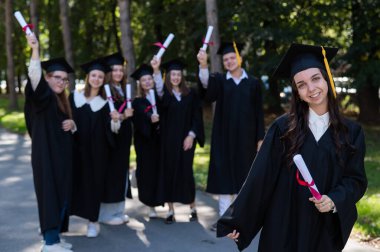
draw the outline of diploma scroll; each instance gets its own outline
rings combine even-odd
[[[15,18],[16,18],[20,25],[23,29],[25,31],[26,35],[31,35],[32,33],[31,28],[30,30],[30,25],[27,24],[24,18],[21,13],[22,12],[16,11],[14,14]]]
[[[126,95],[127,107],[128,109],[132,108],[131,101],[131,84],[126,84]]]
[[[106,94],[109,107],[111,112],[115,110],[114,104],[113,101],[112,96],[109,85],[107,84],[105,84],[104,87]]]
[[[170,33],[166,39],[163,45],[162,46],[159,42],[158,45],[161,47],[156,55],[157,58],[161,58],[165,51],[167,49],[174,37],[174,34]]]
[[[315,198],[318,200],[320,200],[322,196],[321,195],[318,190],[310,173],[301,155],[299,154],[298,154],[293,157],[293,160],[302,176],[307,184],[308,187],[314,198]]]
[[[157,111],[155,96],[154,90],[152,89],[149,90],[150,99],[152,107],[153,114],[156,115],[158,114]]]
[[[208,45],[212,34],[213,28],[213,26],[209,26],[207,31],[206,36],[203,43],[202,50],[206,51]]]

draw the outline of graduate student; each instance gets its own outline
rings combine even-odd
[[[310,251],[342,251],[347,241],[357,216],[356,204],[363,195],[367,187],[367,182],[364,166],[365,146],[363,129],[360,125],[341,116],[335,90],[328,63],[337,53],[337,49],[298,44],[292,44],[275,71],[274,78],[290,78],[292,89],[291,107],[288,113],[276,119],[269,129],[244,185],[237,198],[217,223],[217,237],[227,236],[235,240],[240,251],[247,247],[258,232],[262,228],[258,251],[285,251],[293,252]],[[301,154],[322,197],[318,200],[312,196],[292,160],[295,154]]]
[[[100,210],[99,219],[100,222],[111,225],[119,225],[129,221],[129,216],[124,214],[126,193],[131,199],[131,193],[129,179],[128,180],[129,174],[130,148],[132,139],[132,122],[133,108],[127,108],[126,83],[126,77],[124,65],[124,59],[120,53],[114,53],[103,58],[105,62],[112,70],[106,74],[106,82],[109,84],[115,108],[118,113],[118,118],[120,125],[119,130],[114,134],[115,144],[114,148],[110,150],[110,162],[107,168],[105,179],[105,191]]]
[[[25,90],[25,118],[28,131],[32,140],[32,151],[31,160],[32,164],[34,185],[37,199],[40,229],[43,236],[44,244],[41,251],[71,251],[72,245],[61,240],[59,234],[68,230],[68,214],[71,192],[72,154],[72,145],[73,139],[72,134],[76,128],[72,115],[68,99],[65,92],[65,89],[69,83],[68,76],[73,70],[64,58],[57,58],[42,62],[40,62],[39,49],[39,44],[37,39],[34,34],[27,36],[28,44],[32,50],[32,55],[28,71],[28,81]],[[45,76],[42,72],[42,68],[46,71]]]
[[[148,218],[157,218],[157,214],[155,207],[164,204],[163,199],[162,192],[159,188],[159,182],[161,173],[159,164],[160,158],[160,145],[159,122],[160,120],[159,111],[156,105],[158,98],[155,89],[156,84],[153,79],[153,71],[152,67],[146,64],[141,64],[131,75],[138,83],[137,97],[133,101],[132,105],[134,109],[133,124],[134,122],[134,145],[136,153],[136,175],[139,200],[149,207]],[[160,77],[158,82],[157,90],[162,94],[163,83]],[[155,95],[154,100],[150,95]],[[156,109],[158,112],[154,113]]]
[[[218,54],[222,55],[223,63],[226,73],[215,73],[209,74],[206,52],[201,49],[197,56],[200,65],[199,74],[201,85],[205,90],[204,100],[211,102],[216,102],[212,133],[209,169],[206,192],[219,195],[219,215],[222,215],[235,198],[247,176],[250,167],[264,136],[264,120],[261,88],[258,79],[248,74],[241,66],[242,59],[240,55],[242,44],[223,42],[218,51]],[[216,224],[214,224],[211,229],[216,230]]]
[[[163,176],[164,200],[168,203],[169,209],[164,223],[170,224],[175,221],[175,215],[173,203],[177,202],[190,205],[189,221],[197,220],[197,214],[195,206],[195,185],[193,173],[193,159],[197,142],[202,148],[204,144],[204,130],[201,105],[200,100],[195,90],[187,87],[183,73],[185,65],[181,59],[175,59],[162,64],[162,67],[165,71],[166,75],[163,95],[161,101],[160,129],[161,135],[161,161]],[[154,57],[152,64],[155,72],[159,71],[157,65],[154,61]]]
[[[73,113],[73,117],[77,124],[78,129],[75,135],[74,170],[73,175],[73,189],[72,214],[88,220],[87,231],[87,237],[95,237],[99,234],[100,228],[98,221],[101,201],[103,201],[104,195],[107,170],[110,165],[110,152],[114,145],[114,137],[111,129],[115,129],[120,126],[119,119],[119,113],[116,111],[110,112],[109,108],[105,99],[103,87],[105,80],[105,74],[110,71],[103,59],[96,59],[80,66],[86,74],[84,91],[75,91],[69,96]]]

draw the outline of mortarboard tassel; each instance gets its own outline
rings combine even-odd
[[[322,52],[324,59],[324,63],[329,79],[332,91],[333,91],[334,98],[336,98],[336,93],[335,86],[332,76],[328,62],[326,56],[326,52],[323,46],[321,46],[322,50]]]
[[[235,41],[233,41],[233,45],[235,53],[236,53],[239,67],[241,67],[242,61],[241,57],[237,48]]]

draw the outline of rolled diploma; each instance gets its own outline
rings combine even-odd
[[[26,28],[25,32],[27,35],[31,35],[32,33],[32,32],[29,27],[27,27],[27,24],[24,18],[21,13],[22,12],[16,11],[14,14],[15,17],[19,23],[22,28],[26,27],[28,28]]]
[[[299,154],[298,154],[293,157],[293,160],[301,174],[304,179],[308,184],[312,183],[313,179],[301,155]],[[319,192],[315,183],[309,189],[314,197],[315,198],[318,200],[322,197]],[[315,190],[312,190],[313,189]]]
[[[130,109],[132,107],[131,102],[131,84],[126,84],[126,92],[127,108]]]
[[[109,106],[111,112],[115,110],[115,108],[113,102],[111,93],[110,88],[108,84],[105,84],[104,86],[107,98],[107,99]]]
[[[152,89],[150,89],[149,92],[151,100],[152,106],[153,114],[157,115],[158,114],[157,111],[156,103],[155,98],[154,90]]]
[[[206,34],[205,41],[204,39],[202,50],[206,50],[212,34],[213,28],[213,26],[209,26]]]
[[[166,39],[163,45],[164,48],[160,48],[156,56],[158,57],[156,58],[161,58],[164,53],[166,49],[170,44],[174,37],[174,34],[170,33]]]

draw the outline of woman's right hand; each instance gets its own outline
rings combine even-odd
[[[34,50],[34,49],[38,49],[39,45],[38,40],[35,35],[34,33],[31,34],[26,36],[28,43],[29,46]]]
[[[197,58],[199,63],[202,69],[203,68],[207,68],[207,60],[208,56],[205,50],[201,49],[200,49],[197,55]]]
[[[157,114],[152,114],[151,119],[152,123],[155,123],[159,121],[159,115]]]
[[[236,242],[238,242],[238,238],[240,234],[240,233],[235,230],[233,232],[228,234],[227,237],[235,241]]]
[[[150,62],[151,65],[155,73],[159,72],[160,70],[159,68],[161,63],[161,59],[156,57],[155,55]]]

